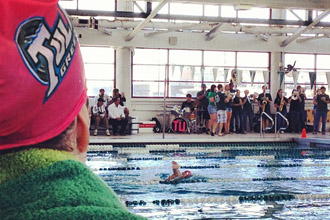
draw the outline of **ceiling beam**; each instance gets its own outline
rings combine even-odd
[[[204,4],[221,5],[228,5],[232,6],[243,5],[248,5],[254,7],[270,8],[287,9],[295,9],[318,10],[330,10],[330,1],[328,0],[171,0],[171,2],[178,3]],[[143,1],[154,2],[158,2],[161,0],[145,0]]]
[[[159,14],[154,17],[156,19],[172,20],[170,21],[181,20],[192,21],[205,22],[228,23],[235,23],[258,24],[281,25],[303,26],[307,26],[312,22],[308,21],[298,21],[282,19],[268,19],[246,18],[237,18],[221,17],[203,16],[175,15]],[[149,14],[143,13],[128,12],[116,11],[118,12],[112,11],[107,11],[85,10],[77,10],[67,9],[68,14],[72,16],[88,16],[93,17],[102,16],[106,17],[129,18],[147,18]],[[330,22],[321,22],[313,26],[324,27],[330,27]]]
[[[145,37],[151,37],[157,35],[168,33],[176,31],[185,30],[191,30],[195,27],[197,28],[201,25],[199,24],[193,24],[191,25],[183,26],[179,28],[173,28],[166,30],[162,31],[158,31],[147,33],[144,34]]]
[[[323,35],[321,36],[307,37],[308,38],[297,39],[297,41],[295,42],[299,43],[303,43],[308,41],[320,39],[325,38],[329,38],[329,35]]]
[[[223,31],[229,26],[231,26],[227,23],[220,23],[218,24],[205,35],[205,41],[211,41],[213,39],[219,34]]]
[[[281,43],[281,47],[285,47],[289,44],[296,39],[301,36],[301,34],[305,33],[309,30],[313,28],[312,27],[318,23],[329,14],[330,11],[324,11],[324,12],[314,19],[314,21],[306,27],[302,27],[296,31],[293,35],[289,37]]]
[[[201,31],[205,31],[209,32],[211,30],[220,23],[216,22],[207,22],[197,23],[193,24],[188,22],[181,23],[152,21],[146,25],[145,28],[151,29],[155,32],[150,32],[144,36],[148,37],[160,34],[167,33],[180,30],[185,31],[195,31],[193,30]],[[291,34],[296,32],[300,28],[291,26],[288,27],[284,26],[270,26],[248,25],[228,25],[228,27],[224,30],[232,32],[251,32],[270,35],[278,35]],[[115,20],[97,19],[98,23],[98,28],[119,29],[131,29],[137,26],[141,21],[125,20]],[[312,34],[330,34],[330,28],[324,28],[314,27],[307,33]],[[84,21],[81,26],[78,19],[73,19],[73,25],[76,27],[82,26],[85,27],[86,25]],[[87,27],[90,25],[87,23]]]
[[[169,0],[163,0],[163,1],[159,3],[153,11],[151,11],[150,15],[138,25],[137,26],[125,39],[125,41],[130,41],[146,26],[157,14],[163,7],[163,6],[169,2]]]

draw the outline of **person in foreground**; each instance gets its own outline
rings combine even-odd
[[[78,43],[68,17],[65,12],[57,4],[57,0],[42,1],[30,0],[14,0],[10,1],[0,0],[0,14],[6,14],[5,22],[0,27],[0,38],[3,42],[4,50],[0,50],[2,61],[0,67],[0,93],[5,104],[0,107],[0,220],[37,220],[94,219],[98,220],[121,219],[145,219],[129,212],[119,200],[115,193],[96,175],[92,173],[84,163],[89,139],[89,117],[86,105],[86,85],[82,60]],[[23,115],[12,110],[17,107],[17,102],[26,109]],[[11,95],[12,88],[20,88],[21,96]],[[45,27],[54,27],[50,29]]]

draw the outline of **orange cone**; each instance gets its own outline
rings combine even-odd
[[[307,137],[306,133],[306,129],[304,128],[303,128],[301,136],[301,138],[306,138]]]

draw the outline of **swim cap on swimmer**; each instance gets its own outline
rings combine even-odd
[[[0,150],[40,143],[58,135],[70,125],[86,101],[86,87],[83,64],[78,42],[66,12],[59,7],[57,0],[0,0],[0,95],[1,99],[0,112]]]

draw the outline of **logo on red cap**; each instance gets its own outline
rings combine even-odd
[[[44,104],[48,99],[56,90],[61,83],[68,70],[74,55],[77,42],[75,36],[73,28],[66,12],[60,9],[62,13],[58,13],[57,19],[52,26],[48,25],[44,17],[36,17],[30,18],[21,23],[17,29],[15,39],[22,58],[25,64],[33,76],[42,84],[49,86],[45,95]]]

